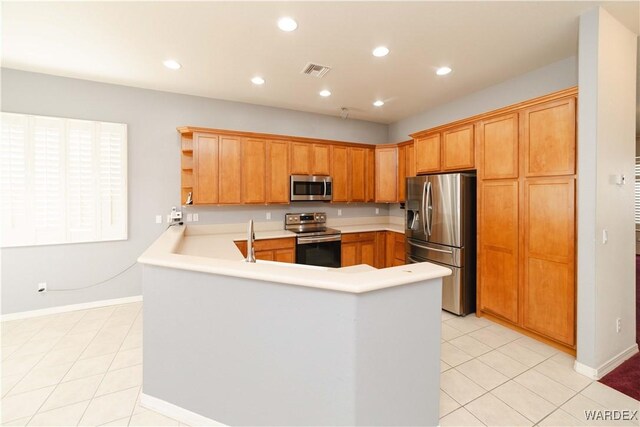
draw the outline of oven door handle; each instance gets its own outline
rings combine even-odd
[[[311,237],[298,237],[297,240],[297,244],[310,244],[323,242],[340,241],[341,241],[341,235],[337,235],[333,236]]]

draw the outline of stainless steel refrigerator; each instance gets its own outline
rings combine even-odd
[[[474,173],[453,173],[411,177],[406,179],[406,212],[405,225],[407,262],[411,263],[430,262],[450,268],[453,272],[451,276],[443,278],[442,308],[457,315],[464,315],[475,312],[476,292],[476,178]]]

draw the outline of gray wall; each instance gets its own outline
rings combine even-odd
[[[399,142],[409,139],[409,134],[483,113],[573,86],[578,84],[577,57],[569,57],[517,77],[495,85],[445,104],[425,111],[394,123],[389,126],[389,142]]]
[[[636,347],[635,324],[635,266],[634,179],[636,84],[636,56],[637,36],[601,8],[594,8],[580,17],[580,71],[578,177],[578,320],[577,359],[582,365],[599,371],[606,367],[607,362],[624,352]],[[619,187],[612,178],[616,174],[625,174],[628,184]],[[620,333],[616,332],[616,319],[621,319],[622,327]],[[608,242],[604,243],[601,236],[605,229],[608,233]]]
[[[143,269],[144,321],[144,393],[228,425],[383,425],[438,425],[440,359],[440,303],[442,298],[440,278],[359,294],[355,294],[145,265]]]
[[[387,142],[387,125],[233,102],[141,89],[7,69],[2,69],[1,83],[2,89],[1,99],[2,111],[128,123],[129,240],[118,242],[74,244],[2,249],[2,314],[98,300],[140,295],[140,272],[137,267],[107,284],[80,291],[36,294],[36,283],[46,281],[50,289],[86,286],[112,276],[134,262],[139,255],[167,226],[155,224],[155,214],[168,214],[171,206],[180,204],[179,137],[175,127],[187,125],[272,133],[370,143]],[[257,220],[264,218],[264,207],[242,208],[239,216],[234,209],[204,209],[203,222],[239,222],[255,215]],[[373,216],[373,209],[343,205],[343,216],[354,216],[370,211]],[[286,208],[275,208],[274,220],[280,220]],[[293,210],[303,210],[309,208],[299,204]]]

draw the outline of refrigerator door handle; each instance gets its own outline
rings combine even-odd
[[[408,241],[409,245],[418,247],[424,249],[437,252],[449,254],[453,254],[453,251],[440,249],[432,247],[423,246],[413,242],[411,240],[407,240],[407,243]]]
[[[425,236],[429,236],[428,230],[427,217],[426,207],[427,205],[427,189],[429,184],[428,180],[426,181],[425,181],[423,185],[422,198],[421,202],[422,202],[421,210],[422,214],[422,225]]]
[[[427,226],[428,236],[431,236],[432,230],[432,226],[431,222],[432,218],[432,208],[433,210],[432,201],[432,188],[430,180],[427,185],[426,196],[426,204],[425,213],[424,213]]]

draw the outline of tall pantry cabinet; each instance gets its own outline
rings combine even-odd
[[[573,95],[532,105],[500,115],[487,118],[475,124],[478,151],[478,307],[480,312],[512,324],[570,348],[575,348],[575,215],[576,129],[576,99]]]

